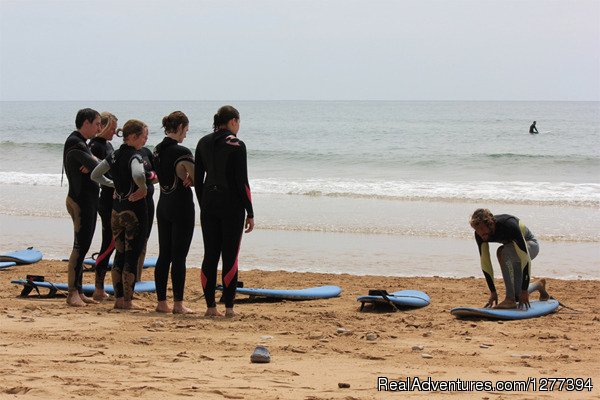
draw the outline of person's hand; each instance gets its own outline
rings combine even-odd
[[[135,192],[131,194],[128,198],[129,201],[132,202],[138,201],[146,197],[147,193],[147,188],[138,188]]]
[[[79,169],[82,174],[89,174],[90,172],[91,171],[84,166],[81,166]]]
[[[526,310],[530,307],[529,298],[529,294],[527,290],[522,290],[520,294],[519,299],[518,309],[522,309]]]
[[[184,187],[189,187],[193,186],[193,181],[190,175],[188,174],[187,174],[185,179],[182,182]]]
[[[488,301],[484,307],[485,308],[491,308],[496,305],[498,304],[498,297],[497,292],[491,292]]]
[[[253,230],[254,226],[254,218],[246,218],[245,224],[245,228],[246,228],[244,232],[246,233],[250,233]]]

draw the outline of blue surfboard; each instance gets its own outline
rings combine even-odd
[[[41,288],[52,289],[66,291],[68,290],[68,284],[64,283],[42,282],[30,282],[26,280],[20,279],[22,280],[14,280],[10,282],[14,284],[19,284],[25,286],[30,284],[36,287]],[[156,290],[155,281],[142,281],[136,283],[134,290],[136,292],[155,292]],[[82,286],[82,290],[84,294],[88,295],[92,295],[95,289],[95,285],[88,284]],[[105,291],[109,294],[114,295],[114,289],[112,285],[105,285]]]
[[[514,320],[534,318],[549,314],[555,312],[559,305],[559,300],[551,299],[546,301],[531,301],[529,309],[525,310],[513,309],[474,308],[464,307],[453,308],[450,313],[459,318],[486,318],[491,319]]]
[[[32,247],[22,250],[5,253],[0,255],[0,262],[13,262],[17,264],[22,265],[31,264],[40,261],[42,258],[42,253],[38,250]]]
[[[158,258],[156,257],[149,257],[144,260],[143,268],[153,268],[157,265],[156,264]],[[86,259],[82,262],[86,265],[95,266],[96,264],[96,260],[90,258]],[[112,267],[113,263],[113,259],[110,259],[108,263],[108,267]]]
[[[356,297],[358,302],[364,303],[387,303],[391,302],[398,307],[424,307],[430,304],[430,297],[424,292],[416,290],[404,290],[390,293],[386,296],[389,300],[389,302],[382,296],[368,295]]]
[[[301,289],[274,289],[252,288],[237,288],[236,293],[250,296],[251,297],[257,297],[281,299],[298,300],[327,299],[339,296],[342,290],[339,286],[321,286],[320,287],[316,287]],[[223,286],[217,286],[216,290],[222,290]]]
[[[1,261],[0,264],[0,269],[6,268],[17,265],[15,262],[3,261]]]

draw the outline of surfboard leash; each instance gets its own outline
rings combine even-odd
[[[583,313],[583,311],[578,310],[568,306],[563,303],[552,296],[550,296],[550,299],[553,299],[558,301],[559,305],[565,309],[567,309],[572,311],[575,313]]]

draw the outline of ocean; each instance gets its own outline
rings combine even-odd
[[[66,177],[61,188],[62,148],[66,137],[74,128],[74,117],[79,108],[90,107],[117,115],[120,126],[131,117],[147,122],[150,132],[147,146],[151,148],[162,140],[161,118],[176,109],[187,113],[191,123],[185,145],[193,150],[200,138],[211,131],[212,116],[222,104],[233,104],[241,113],[240,137],[247,145],[249,174],[255,207],[257,231],[245,237],[239,260],[245,268],[256,268],[361,274],[466,276],[478,274],[478,255],[467,220],[474,208],[487,207],[494,212],[518,215],[542,242],[539,266],[549,276],[600,279],[600,107],[598,102],[470,102],[320,101],[160,102],[121,101],[117,102],[0,102],[0,213],[2,248],[33,243],[57,259],[68,254],[72,238],[65,206]],[[190,255],[198,265],[202,254],[201,233],[198,225]],[[19,221],[47,226],[41,230],[39,244]],[[535,119],[540,134],[530,135],[527,128]],[[60,233],[50,231],[53,224],[62,226]],[[113,145],[117,147],[122,139],[114,138]]]

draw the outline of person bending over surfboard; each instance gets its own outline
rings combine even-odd
[[[195,189],[201,211],[201,223],[204,247],[204,256],[201,273],[201,277],[207,308],[205,316],[223,316],[216,308],[215,293],[218,260],[222,255],[222,270],[223,294],[226,310],[225,317],[235,317],[233,309],[238,276],[238,255],[243,232],[250,233],[254,226],[254,217],[247,171],[247,156],[245,144],[236,137],[240,127],[240,114],[233,106],[222,106],[214,116],[213,132],[200,139],[196,148],[195,159],[195,174],[196,182]]]
[[[110,171],[115,189],[111,222],[116,253],[111,273],[116,298],[114,308],[121,309],[143,309],[133,303],[133,293],[136,280],[138,260],[146,242],[147,232],[147,204],[144,200],[147,194],[146,176],[142,157],[139,152],[148,139],[148,126],[140,120],[128,120],[123,127],[123,135],[124,143],[114,152],[97,166],[92,173],[92,179],[102,184],[107,184],[104,174]]]
[[[160,184],[160,196],[157,208],[158,236],[159,240],[159,255],[155,269],[156,290],[158,303],[156,308],[157,312],[181,314],[185,314],[194,312],[183,304],[186,273],[186,260],[193,236],[195,220],[195,211],[191,187],[194,182],[194,159],[190,150],[180,144],[186,137],[189,126],[189,121],[186,115],[180,111],[176,111],[164,117],[162,123],[166,137],[156,147],[154,153],[155,164]],[[167,302],[167,285],[170,268],[171,270],[174,304],[172,309]]]
[[[95,264],[95,289],[92,298],[97,301],[102,301],[109,296],[104,289],[105,276],[108,270],[108,263],[114,249],[114,244],[112,239],[111,218],[114,189],[114,187],[102,185],[98,202],[98,207],[97,211],[100,217],[102,225],[102,240],[100,249]],[[111,143],[110,143],[117,132],[117,117],[107,111],[100,114],[101,118],[102,131],[96,136],[90,140],[89,145],[91,152],[100,161],[106,159],[106,157],[113,153],[114,149]],[[110,175],[106,176],[110,179]]]
[[[97,135],[101,130],[101,118],[97,110],[86,108],[78,111],[75,122],[76,130],[69,135],[65,142],[63,154],[63,167],[68,179],[69,186],[66,201],[67,210],[72,219],[74,228],[74,241],[68,264],[68,293],[66,301],[68,305],[81,307],[89,303],[96,303],[96,301],[84,295],[82,291],[83,263],[86,254],[90,248],[96,225],[99,188],[97,184],[90,179],[90,172],[98,165],[98,161],[92,154],[85,141]]]
[[[487,209],[477,209],[470,218],[470,225],[475,231],[475,237],[479,250],[481,265],[490,293],[489,299],[485,307],[493,307],[503,309],[517,308],[517,303],[519,309],[529,307],[529,290],[540,290],[540,300],[547,300],[549,296],[545,290],[545,281],[543,280],[529,288],[531,265],[531,260],[535,258],[539,252],[539,245],[537,240],[528,228],[515,216],[505,214],[494,215]],[[493,279],[493,271],[489,249],[489,242],[503,243],[497,250],[497,257],[500,264],[506,290],[506,298],[498,305],[498,297]]]

